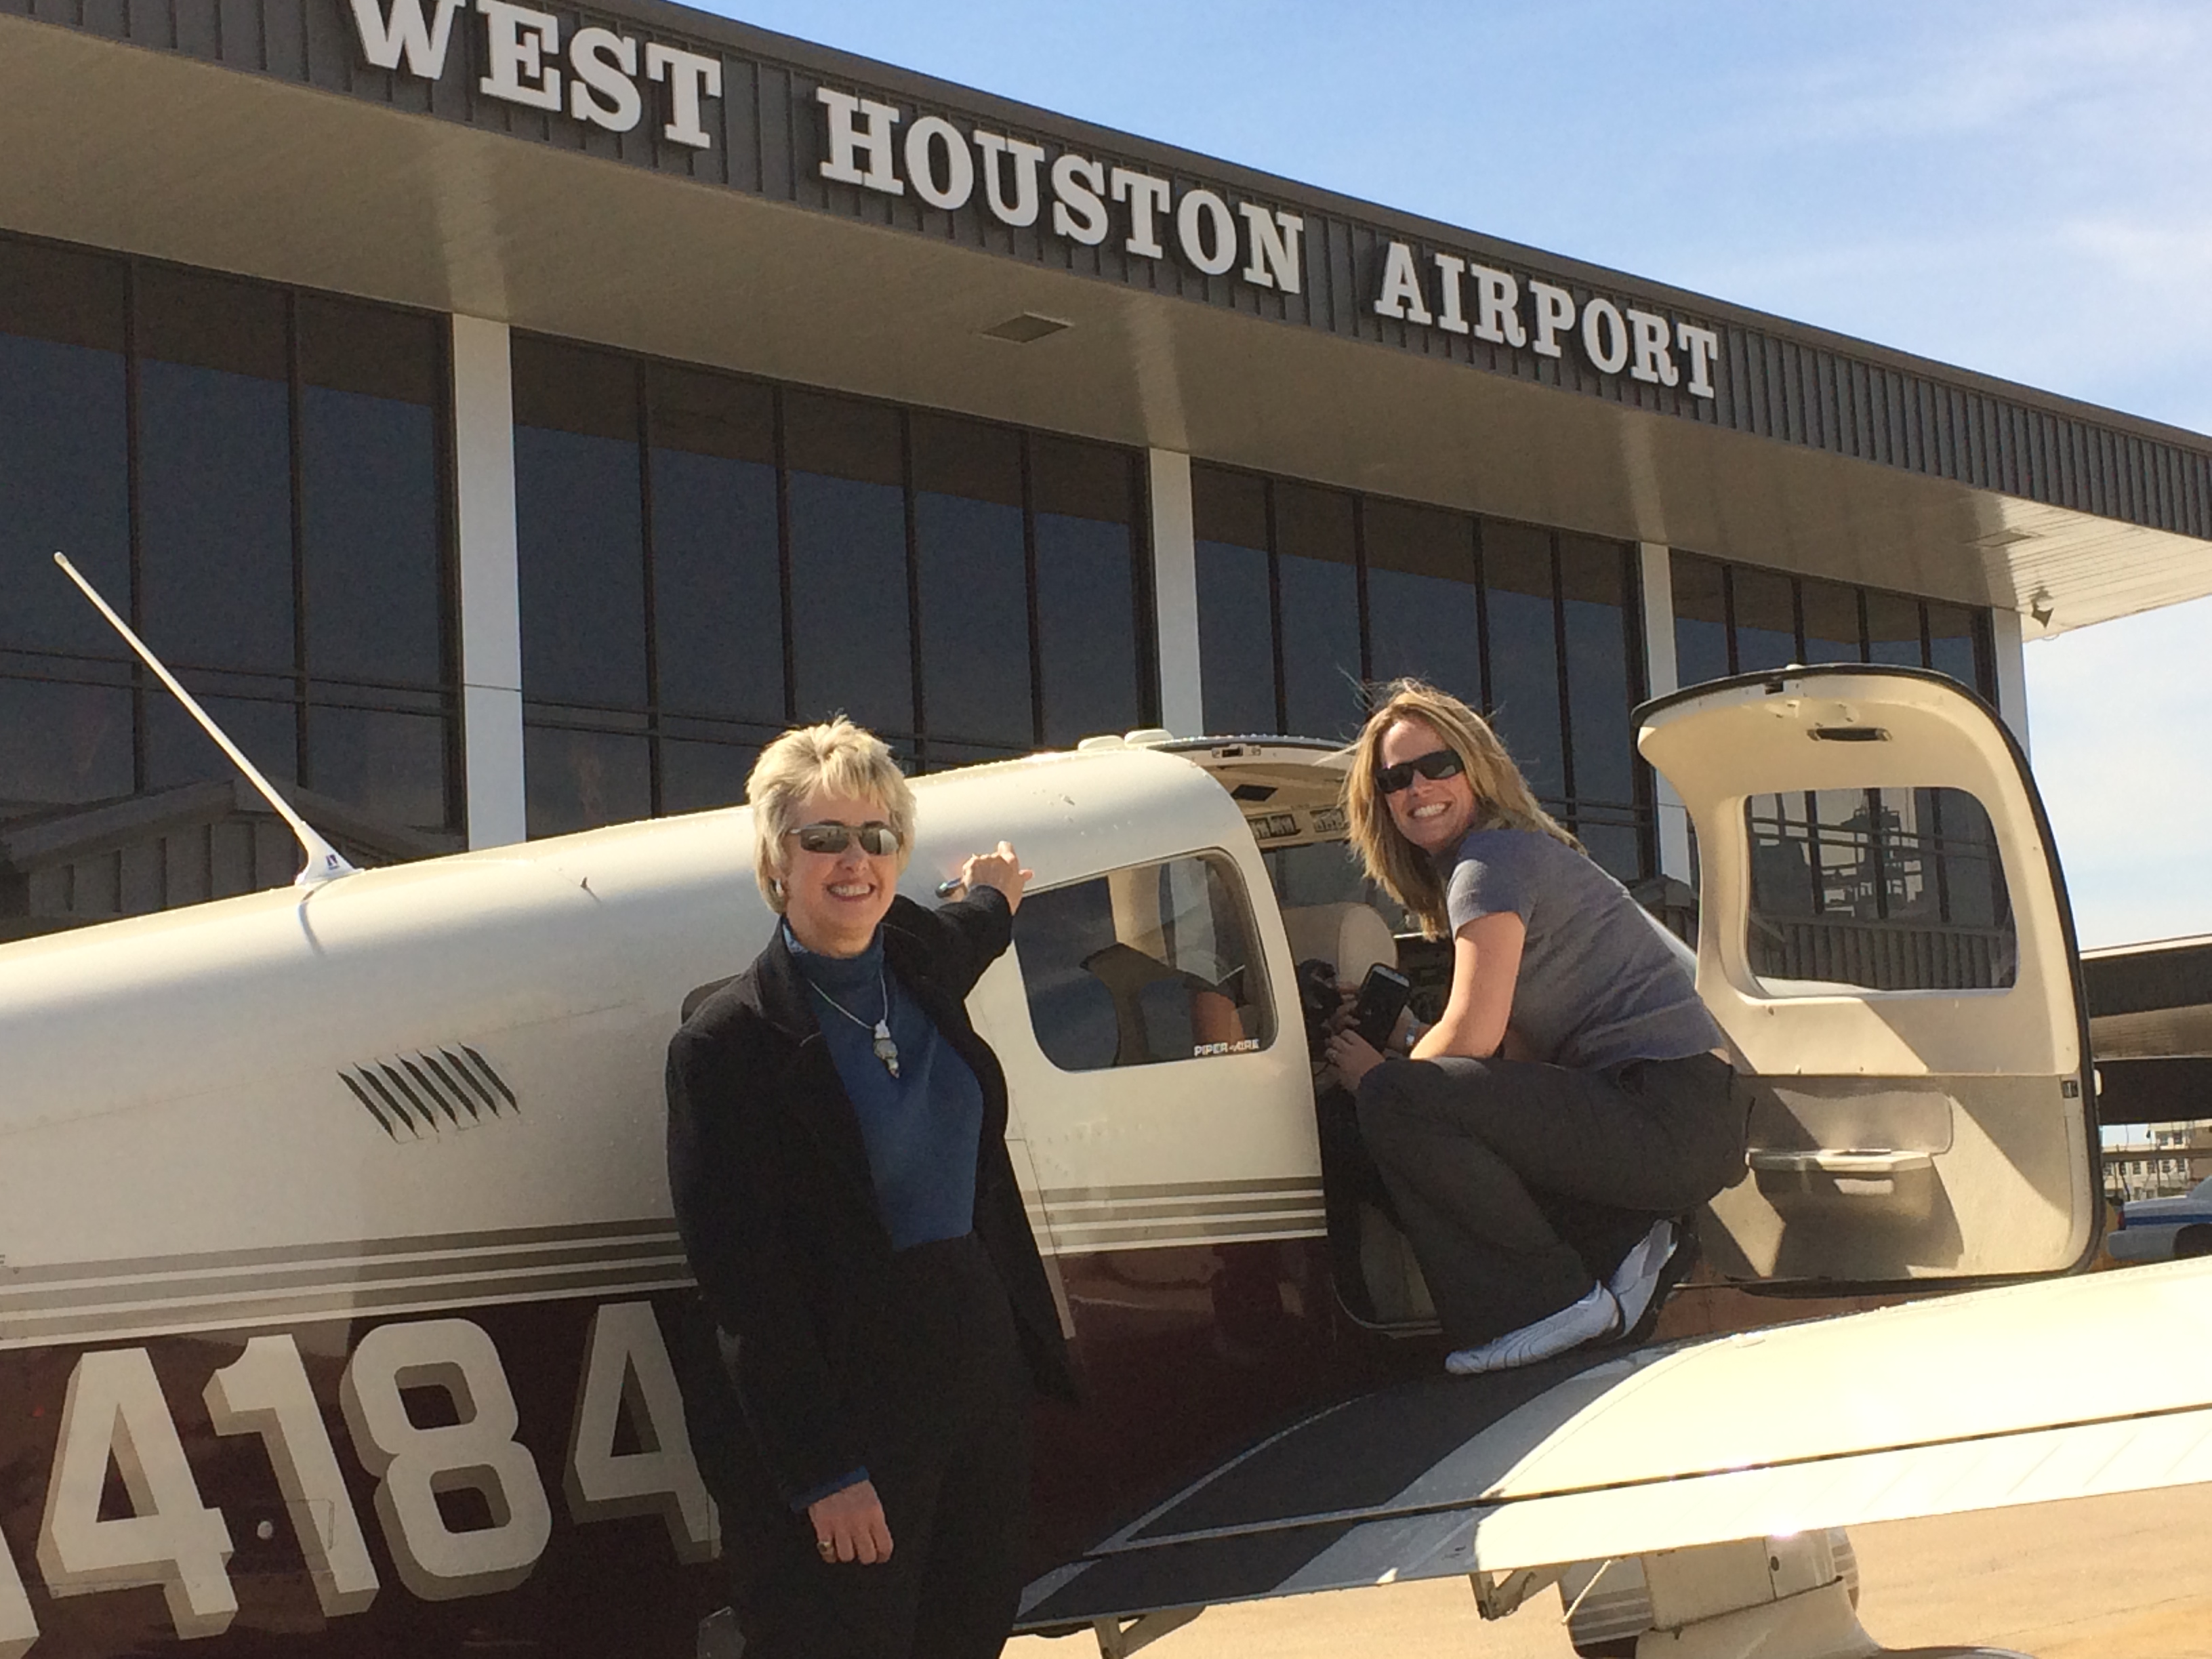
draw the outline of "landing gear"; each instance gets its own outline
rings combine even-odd
[[[1836,1530],[1725,1543],[1505,1576],[1474,1575],[1479,1607],[1486,1618],[1502,1618],[1548,1583],[1558,1583],[1575,1650],[1585,1659],[2028,1659],[2008,1650],[1982,1648],[1883,1650],[1858,1622],[1856,1562],[1844,1533]]]

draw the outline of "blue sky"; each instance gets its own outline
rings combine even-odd
[[[1296,3],[983,0],[954,8],[850,0],[833,7],[781,2],[711,7],[757,23],[1327,187],[2203,432],[2212,432],[2212,11],[2207,3]],[[2027,652],[2034,754],[2087,945],[2212,931],[2212,599],[2033,644]]]

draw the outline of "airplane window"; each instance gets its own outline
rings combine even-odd
[[[1771,994],[1814,994],[1836,985],[1880,990],[2002,989],[2016,980],[2017,953],[2009,902],[1993,829],[1979,801],[1960,790],[1894,788],[1809,792],[1753,797],[1745,805],[1752,854],[1747,958]]]
[[[1194,856],[1133,866],[1025,898],[1015,921],[1015,943],[1037,1041],[1049,1060],[1064,1071],[1090,1071],[1255,1051],[1272,1043],[1275,1025],[1261,967],[1254,951],[1241,882],[1226,860]]]

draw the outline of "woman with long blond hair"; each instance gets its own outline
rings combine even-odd
[[[1456,1375],[1506,1369],[1621,1335],[1640,1340],[1692,1254],[1686,1215],[1743,1173],[1745,1127],[1717,1030],[1679,954],[1625,891],[1541,806],[1491,726],[1458,699],[1415,680],[1389,684],[1356,740],[1343,791],[1353,842],[1370,876],[1394,895],[1431,939],[1450,938],[1454,974],[1443,1015],[1424,1031],[1401,1028],[1407,1050],[1387,1058],[1347,1028],[1331,1036],[1328,1057],[1358,1100],[1359,1125],[1425,1278],[1452,1349],[1445,1365]]]

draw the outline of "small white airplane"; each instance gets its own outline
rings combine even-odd
[[[2019,748],[1984,704],[1932,674],[1856,666],[1740,677],[1660,699],[1640,712],[1639,744],[1692,812],[1702,869],[1698,985],[1739,1053],[1751,1168],[1704,1218],[1709,1282],[1678,1293],[1662,1346],[1576,1354],[1518,1373],[1451,1380],[1405,1245],[1322,1130],[1296,984],[1304,959],[1349,978],[1403,951],[1343,860],[1338,750],[1298,740],[1125,738],[918,780],[920,841],[906,885],[923,900],[969,849],[1010,838],[1037,872],[1010,951],[970,1000],[1009,1076],[1013,1154],[1090,1395],[1082,1409],[1041,1407],[1036,1548],[1023,1628],[1088,1635],[1112,1659],[1220,1602],[1420,1577],[1467,1575],[1492,1617],[1556,1583],[1583,1653],[1808,1659],[1877,1650],[1855,1619],[1850,1525],[2212,1480],[2212,1261],[2082,1278],[2102,1225],[2093,1088],[2071,923],[2048,829]],[[683,1656],[727,1653],[716,1518],[689,1443],[678,1384],[690,1296],[664,1179],[662,1056],[688,994],[748,963],[772,926],[751,881],[750,813],[737,807],[379,870],[303,872],[302,884],[0,947],[0,1655],[125,1656],[188,1641],[207,1654]],[[1980,804],[2010,923],[1977,989],[1865,990],[1847,961],[1825,980],[1777,979],[1759,886],[1758,799],[1872,788]],[[1873,1311],[1806,1319],[1800,1293],[1945,1293]],[[1926,930],[1860,928],[1850,948],[1929,949]],[[1957,972],[1924,963],[1890,981],[1955,986]]]

